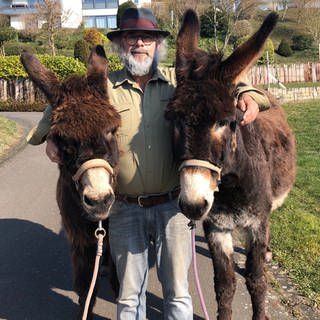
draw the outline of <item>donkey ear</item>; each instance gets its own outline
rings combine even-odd
[[[182,25],[179,31],[177,39],[177,47],[176,60],[176,64],[178,68],[182,65],[184,61],[190,59],[198,48],[199,35],[200,29],[200,25],[199,20],[196,13],[192,9],[188,9],[183,16]]]
[[[107,81],[107,60],[106,55],[104,49],[101,45],[97,45],[92,48],[88,63],[87,72],[87,77],[88,85],[103,95],[107,95],[107,91],[106,87]]]
[[[253,64],[258,60],[261,55],[265,43],[269,35],[270,35],[276,24],[278,19],[278,15],[274,12],[271,12],[265,19],[259,30],[247,41],[235,50],[230,57],[227,58],[222,64],[222,70],[224,74],[224,78],[237,85],[246,74]]]
[[[58,100],[60,95],[60,82],[54,73],[43,66],[40,62],[34,55],[24,51],[21,55],[20,60],[24,67],[30,78],[34,83],[45,95],[52,106],[52,107],[56,106]]]

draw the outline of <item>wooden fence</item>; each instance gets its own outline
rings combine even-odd
[[[256,66],[252,67],[248,74],[248,78],[251,83],[258,86],[265,86],[269,83],[275,83],[280,82],[284,84],[291,82],[315,82],[320,81],[320,63],[308,63],[304,64],[278,65],[271,65],[267,68],[266,66]],[[29,103],[33,103],[35,101],[45,101],[44,95],[39,90],[35,88],[32,82],[28,79],[12,79],[8,80],[0,79],[0,100],[5,101],[9,100],[22,101]],[[271,92],[275,91],[277,96],[282,95],[283,100],[299,100],[300,95],[302,99],[313,98],[318,97],[318,89],[311,89],[313,88],[304,90],[292,89],[282,90],[270,89]],[[284,98],[287,94],[288,99]]]
[[[268,83],[276,83],[280,82],[284,84],[294,82],[315,82],[320,81],[320,63],[306,63],[304,64],[297,64],[271,65],[268,67],[264,65],[262,66],[256,66],[252,67],[248,73],[248,78],[250,82],[256,85],[268,85]]]

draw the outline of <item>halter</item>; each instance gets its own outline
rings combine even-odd
[[[187,160],[183,161],[178,170],[180,171],[185,167],[200,167],[208,169],[218,174],[218,180],[220,180],[221,176],[221,168],[207,161],[194,159],[189,159],[191,160]]]
[[[103,168],[112,176],[114,175],[114,171],[110,164],[105,160],[103,159],[92,159],[85,162],[81,165],[77,171],[72,177],[73,180],[77,186],[81,177],[88,169],[95,168]]]

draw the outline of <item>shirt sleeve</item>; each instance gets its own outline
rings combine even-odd
[[[42,144],[45,140],[48,133],[50,129],[51,124],[52,106],[48,105],[45,110],[41,119],[37,125],[30,131],[26,139],[29,144],[34,145],[38,145]]]
[[[264,93],[264,92],[254,87],[250,84],[242,82],[238,85],[236,94],[237,100],[244,93],[252,97],[256,102],[259,106],[259,110],[262,111],[266,110],[270,108],[270,102],[268,98]]]

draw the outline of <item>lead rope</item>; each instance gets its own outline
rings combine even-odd
[[[197,265],[196,252],[195,236],[196,234],[196,223],[192,220],[191,220],[188,225],[191,229],[192,237],[192,253],[193,271],[194,275],[196,284],[196,288],[199,296],[201,307],[205,317],[205,320],[210,320],[207,310],[206,306],[201,287],[199,277]]]
[[[97,229],[95,231],[95,236],[97,239],[97,249],[94,268],[93,274],[89,290],[87,296],[83,313],[82,318],[82,320],[86,320],[87,318],[90,303],[94,289],[96,282],[97,277],[99,268],[100,259],[102,255],[103,251],[103,240],[106,234],[106,230],[102,227],[102,221],[99,221],[99,225]]]

